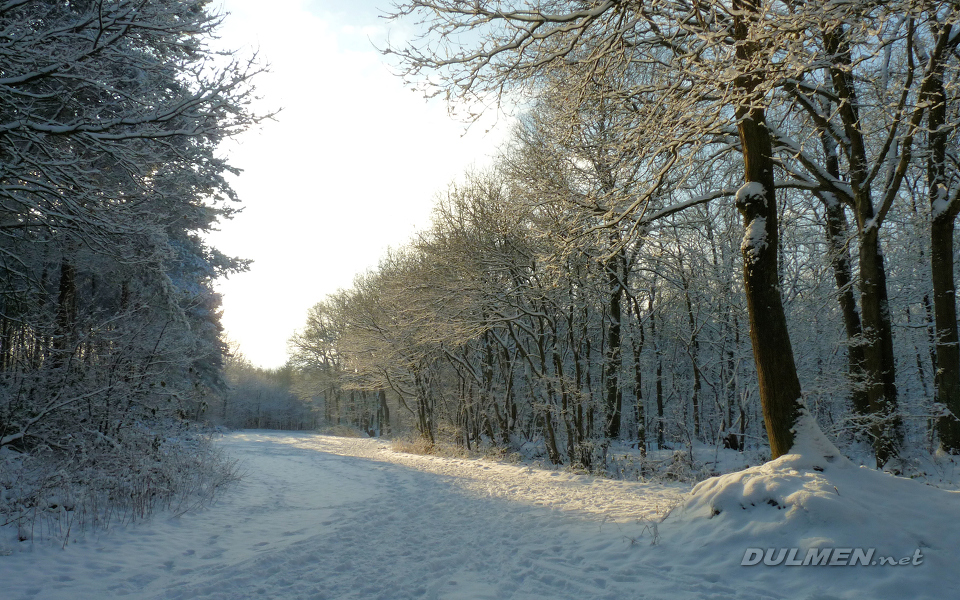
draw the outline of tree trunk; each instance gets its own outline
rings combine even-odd
[[[954,271],[954,236],[955,220],[960,209],[960,197],[956,196],[949,202],[946,174],[946,151],[950,130],[946,125],[946,96],[942,72],[937,72],[931,95],[928,115],[930,152],[928,160],[928,184],[932,209],[931,232],[931,263],[936,340],[936,370],[935,381],[936,399],[952,413],[939,419],[937,425],[941,445],[944,450],[953,454],[960,454],[960,341],[958,333]]]
[[[838,292],[838,302],[840,306],[847,338],[848,371],[851,384],[851,402],[856,413],[862,416],[869,414],[870,404],[864,385],[864,352],[861,320],[852,285],[853,278],[850,258],[846,245],[846,237],[847,227],[842,205],[834,199],[825,202],[826,212],[826,233],[830,254],[831,264]]]
[[[644,456],[646,452],[646,413],[642,387],[643,382],[641,356],[645,340],[644,331],[639,302],[635,296],[631,296],[637,327],[637,336],[632,343],[634,374],[635,403],[634,414],[636,424],[637,446]]]
[[[386,391],[381,387],[378,391],[377,395],[379,410],[380,431],[381,435],[390,435],[390,413],[387,401]]]
[[[866,390],[873,419],[871,428],[878,468],[898,455],[902,436],[902,429],[897,410],[897,393],[891,322],[882,252],[879,245],[878,227],[866,227],[861,232],[860,251],[861,301],[863,317],[863,334],[865,341],[865,359],[864,363],[867,380]]]
[[[825,46],[833,61],[830,70],[831,81],[840,103],[838,110],[848,142],[849,177],[859,236],[859,258],[864,358],[865,390],[873,418],[871,428],[878,467],[897,455],[902,438],[902,430],[897,413],[896,372],[893,351],[891,316],[889,310],[884,264],[879,241],[879,223],[873,205],[866,148],[862,133],[855,84],[850,67],[851,58],[845,30],[841,26],[824,33]]]
[[[778,284],[778,215],[773,170],[774,166],[771,139],[766,127],[762,93],[755,92],[760,82],[755,74],[744,74],[737,77],[736,82],[744,97],[735,109],[744,162],[745,185],[737,193],[737,207],[743,217],[746,231],[742,245],[744,286],[746,295],[752,345],[758,378],[760,399],[771,451],[771,459],[789,453],[794,441],[793,428],[802,408],[801,392]],[[737,57],[744,66],[764,50],[749,40],[748,20],[757,18],[758,6],[749,0],[734,3],[739,10],[735,18],[734,37],[737,41]]]
[[[862,325],[852,284],[853,279],[851,262],[847,244],[848,227],[843,205],[837,197],[831,194],[818,194],[825,207],[825,228],[831,263],[838,292],[838,300],[843,318],[847,338],[848,372],[851,384],[851,401],[856,413],[861,416],[868,416],[870,409],[869,399],[864,386],[864,345]],[[841,180],[841,176],[836,144],[826,131],[821,131],[821,138],[826,158],[826,168],[828,173],[837,180]]]
[[[655,385],[657,416],[656,427],[657,449],[663,449],[665,441],[664,405],[663,384],[663,362],[662,353],[656,330],[656,316],[654,313],[654,301],[656,290],[655,285],[651,287],[648,305],[648,313],[650,317],[651,338],[653,343],[656,362],[655,371]]]
[[[56,366],[61,366],[67,362],[68,355],[72,353],[74,348],[74,343],[77,337],[76,325],[77,317],[77,299],[76,268],[65,258],[61,261],[60,277],[58,289],[56,331],[53,344],[54,354],[53,361]]]
[[[622,416],[622,393],[619,382],[619,375],[622,368],[621,351],[622,342],[621,335],[622,307],[623,286],[621,279],[621,273],[624,267],[625,258],[621,249],[606,264],[610,294],[608,307],[610,322],[607,333],[607,342],[604,377],[606,400],[606,411],[607,417],[605,431],[605,436],[610,439],[618,439],[620,435]]]
[[[692,411],[694,430],[694,439],[699,440],[701,435],[700,408],[700,396],[702,388],[699,360],[699,344],[698,335],[689,286],[686,276],[681,274],[681,280],[683,289],[690,336],[690,340],[687,346],[687,352],[690,359],[694,378],[692,396]],[[681,273],[683,268],[680,264]]]
[[[945,405],[952,414],[940,419],[937,426],[943,448],[954,455],[960,453],[960,347],[958,343],[958,336],[955,283],[953,277],[954,218],[943,217],[934,219],[931,225],[931,263],[934,292],[934,308],[936,324],[936,337],[937,359],[935,383],[937,401]]]

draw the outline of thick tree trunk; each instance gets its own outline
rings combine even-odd
[[[930,150],[928,162],[928,184],[932,209],[931,232],[931,264],[936,335],[936,368],[935,385],[937,401],[945,405],[951,414],[939,419],[937,429],[943,449],[954,454],[960,453],[960,339],[958,333],[954,268],[954,228],[960,201],[956,197],[950,202],[946,178],[946,148],[950,131],[946,126],[946,95],[942,73],[938,72],[930,96],[931,104],[928,115]]]
[[[934,220],[931,226],[931,262],[934,293],[934,308],[936,324],[936,351],[937,360],[935,381],[937,401],[945,405],[952,414],[940,419],[937,426],[942,447],[953,454],[960,453],[960,347],[958,337],[955,282],[953,277],[954,265],[954,218],[943,217]]]
[[[800,386],[777,282],[776,215],[772,177],[762,188],[750,188],[745,186],[742,190],[759,192],[754,194],[740,193],[738,197],[738,207],[742,213],[747,231],[743,246],[743,268],[752,346],[758,378],[761,405],[771,450],[771,459],[788,453],[793,444],[793,427],[802,407]],[[756,134],[752,127],[740,125],[748,132],[742,135],[745,148],[751,135]],[[760,182],[755,179],[748,179],[748,184]],[[765,241],[760,239],[761,232],[765,232]]]
[[[754,92],[760,83],[754,74],[744,74],[737,78],[736,82],[744,97],[736,108],[739,135],[743,152],[745,184],[737,194],[737,207],[743,217],[746,231],[742,245],[744,286],[746,294],[752,345],[758,378],[760,399],[771,451],[771,459],[789,453],[794,441],[793,428],[802,410],[801,392],[778,284],[778,216],[774,181],[772,143],[766,126],[762,94]],[[749,1],[734,3],[742,12],[736,17],[734,35],[737,42],[737,57],[745,66],[762,51],[749,38],[747,19],[754,18],[759,7]]]

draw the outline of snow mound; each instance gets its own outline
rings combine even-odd
[[[770,507],[783,512],[774,522],[788,523],[817,518],[845,520],[860,517],[861,511],[847,512],[850,503],[842,499],[838,484],[844,485],[850,474],[858,470],[820,431],[805,413],[795,430],[796,442],[791,453],[759,466],[706,480],[695,487],[682,511],[689,517],[705,516],[709,518],[746,511],[751,514],[744,515],[750,522],[755,516],[751,508]],[[734,516],[729,516],[725,520],[741,520]],[[879,473],[886,482],[889,477]],[[767,524],[771,519],[763,519],[762,523]]]
[[[851,463],[822,433],[808,414],[803,415],[795,429],[796,441],[791,453],[759,466],[710,479],[697,485],[684,505],[667,524],[674,531],[663,530],[664,538],[696,551],[690,562],[701,562],[705,570],[749,569],[754,579],[770,579],[786,597],[799,597],[815,588],[833,593],[838,589],[851,589],[849,597],[895,598],[900,597],[948,597],[960,582],[955,565],[960,552],[960,493],[946,491]],[[851,565],[846,568],[784,563],[782,549],[796,549],[794,556],[804,558],[811,549],[821,552],[827,549],[875,549],[866,565]],[[773,557],[780,556],[780,565],[741,566],[748,548],[775,549]],[[949,577],[930,588],[932,574],[952,573]],[[880,563],[882,556],[897,559],[897,566]],[[797,576],[784,578],[785,570]],[[852,589],[849,584],[855,579],[858,583]],[[909,556],[911,562],[898,563]]]

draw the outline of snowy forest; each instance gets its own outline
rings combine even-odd
[[[299,394],[322,410],[325,421],[351,423],[374,435],[402,419],[428,443],[531,448],[551,463],[601,470],[611,443],[647,450],[705,445],[762,449],[772,459],[790,450],[795,423],[806,407],[829,437],[849,454],[898,473],[917,455],[960,451],[960,354],[957,343],[955,220],[960,209],[958,149],[958,6],[947,2],[828,3],[756,2],[470,2],[415,0],[396,7],[390,19],[415,25],[421,37],[382,50],[411,87],[454,100],[462,118],[508,106],[519,113],[518,123],[495,165],[467,173],[438,196],[432,223],[345,289],[318,303],[290,344]]]
[[[395,0],[371,26],[369,4],[184,0],[0,0],[0,590],[10,599],[465,599],[948,598],[960,587],[960,347],[956,298],[960,165],[960,3],[923,0],[800,3],[784,0]],[[394,108],[384,81],[470,129],[503,118],[511,127],[495,158],[462,171],[434,196],[432,217],[348,284],[355,251],[389,247],[372,215],[382,188],[401,195],[440,167],[410,135],[432,130],[403,104],[413,126],[385,132],[361,94]],[[287,351],[269,369],[247,357],[269,354],[228,334],[234,325],[227,275],[253,274],[252,259],[268,265],[250,297],[257,332],[290,330]],[[425,170],[389,188],[372,187],[393,168],[374,153],[394,136]],[[240,236],[253,257],[239,256],[216,230],[245,222],[241,200],[279,216]],[[235,50],[270,28],[286,81],[274,80],[258,50]],[[309,108],[288,120],[297,136],[245,137],[282,121],[285,92]],[[357,112],[342,115],[315,99],[318,80]],[[316,302],[297,331],[276,324]],[[345,264],[347,277],[330,286],[314,285]],[[323,251],[319,234],[354,244]],[[307,288],[311,296],[291,312],[285,302]],[[278,266],[255,252],[266,245],[282,257]],[[288,239],[308,230],[309,253]],[[230,36],[230,9],[246,15]],[[267,185],[245,187],[266,171]]]
[[[39,511],[69,515],[58,527],[96,525],[98,521],[142,515],[196,493],[202,494],[233,477],[230,465],[190,424],[202,418],[210,400],[226,390],[223,372],[225,355],[215,278],[246,269],[246,260],[226,256],[204,243],[203,234],[235,212],[237,199],[225,178],[233,169],[215,152],[220,142],[267,117],[251,113],[252,77],[262,70],[255,60],[213,50],[209,45],[220,20],[204,1],[111,2],[20,0],[0,4],[0,254],[0,524],[28,522],[19,535],[28,538]]]
[[[258,369],[224,341],[215,280],[250,266],[209,246],[203,236],[240,209],[229,179],[238,172],[217,152],[220,143],[273,116],[252,111],[254,77],[265,70],[257,59],[212,48],[222,16],[203,1],[112,2],[17,0],[0,5],[0,426],[0,525],[25,522],[27,540],[44,510],[60,528],[64,509],[82,526],[180,505],[237,478],[234,464],[210,443],[209,427],[303,430],[349,425],[372,437],[413,435],[425,449],[441,446],[519,453],[548,463],[607,475],[613,449],[672,452],[702,446],[756,452],[764,461],[788,454],[806,412],[847,455],[896,473],[916,473],[918,457],[960,453],[960,387],[954,226],[960,209],[958,5],[923,1],[799,5],[791,2],[511,2],[415,0],[388,8],[387,22],[419,34],[380,49],[403,85],[448,101],[451,113],[467,122],[498,109],[518,118],[494,165],[469,170],[437,195],[432,222],[347,287],[321,300],[290,340],[290,360],[282,369]]]

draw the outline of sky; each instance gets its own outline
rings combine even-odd
[[[390,0],[273,0],[222,0],[222,10],[229,13],[220,31],[219,46],[248,55],[255,51],[271,68],[255,82],[262,113],[281,108],[275,120],[224,143],[220,149],[242,173],[231,182],[243,202],[244,210],[207,237],[210,244],[226,254],[254,260],[249,272],[233,275],[216,285],[223,298],[223,324],[228,338],[252,364],[267,368],[280,367],[287,359],[287,340],[305,321],[307,310],[330,293],[350,286],[355,275],[374,267],[388,248],[401,246],[419,229],[427,228],[435,196],[468,169],[485,167],[510,130],[510,117],[490,113],[472,127],[450,116],[446,104],[405,87],[401,78],[392,73],[375,46],[400,42],[412,33],[379,17]]]

